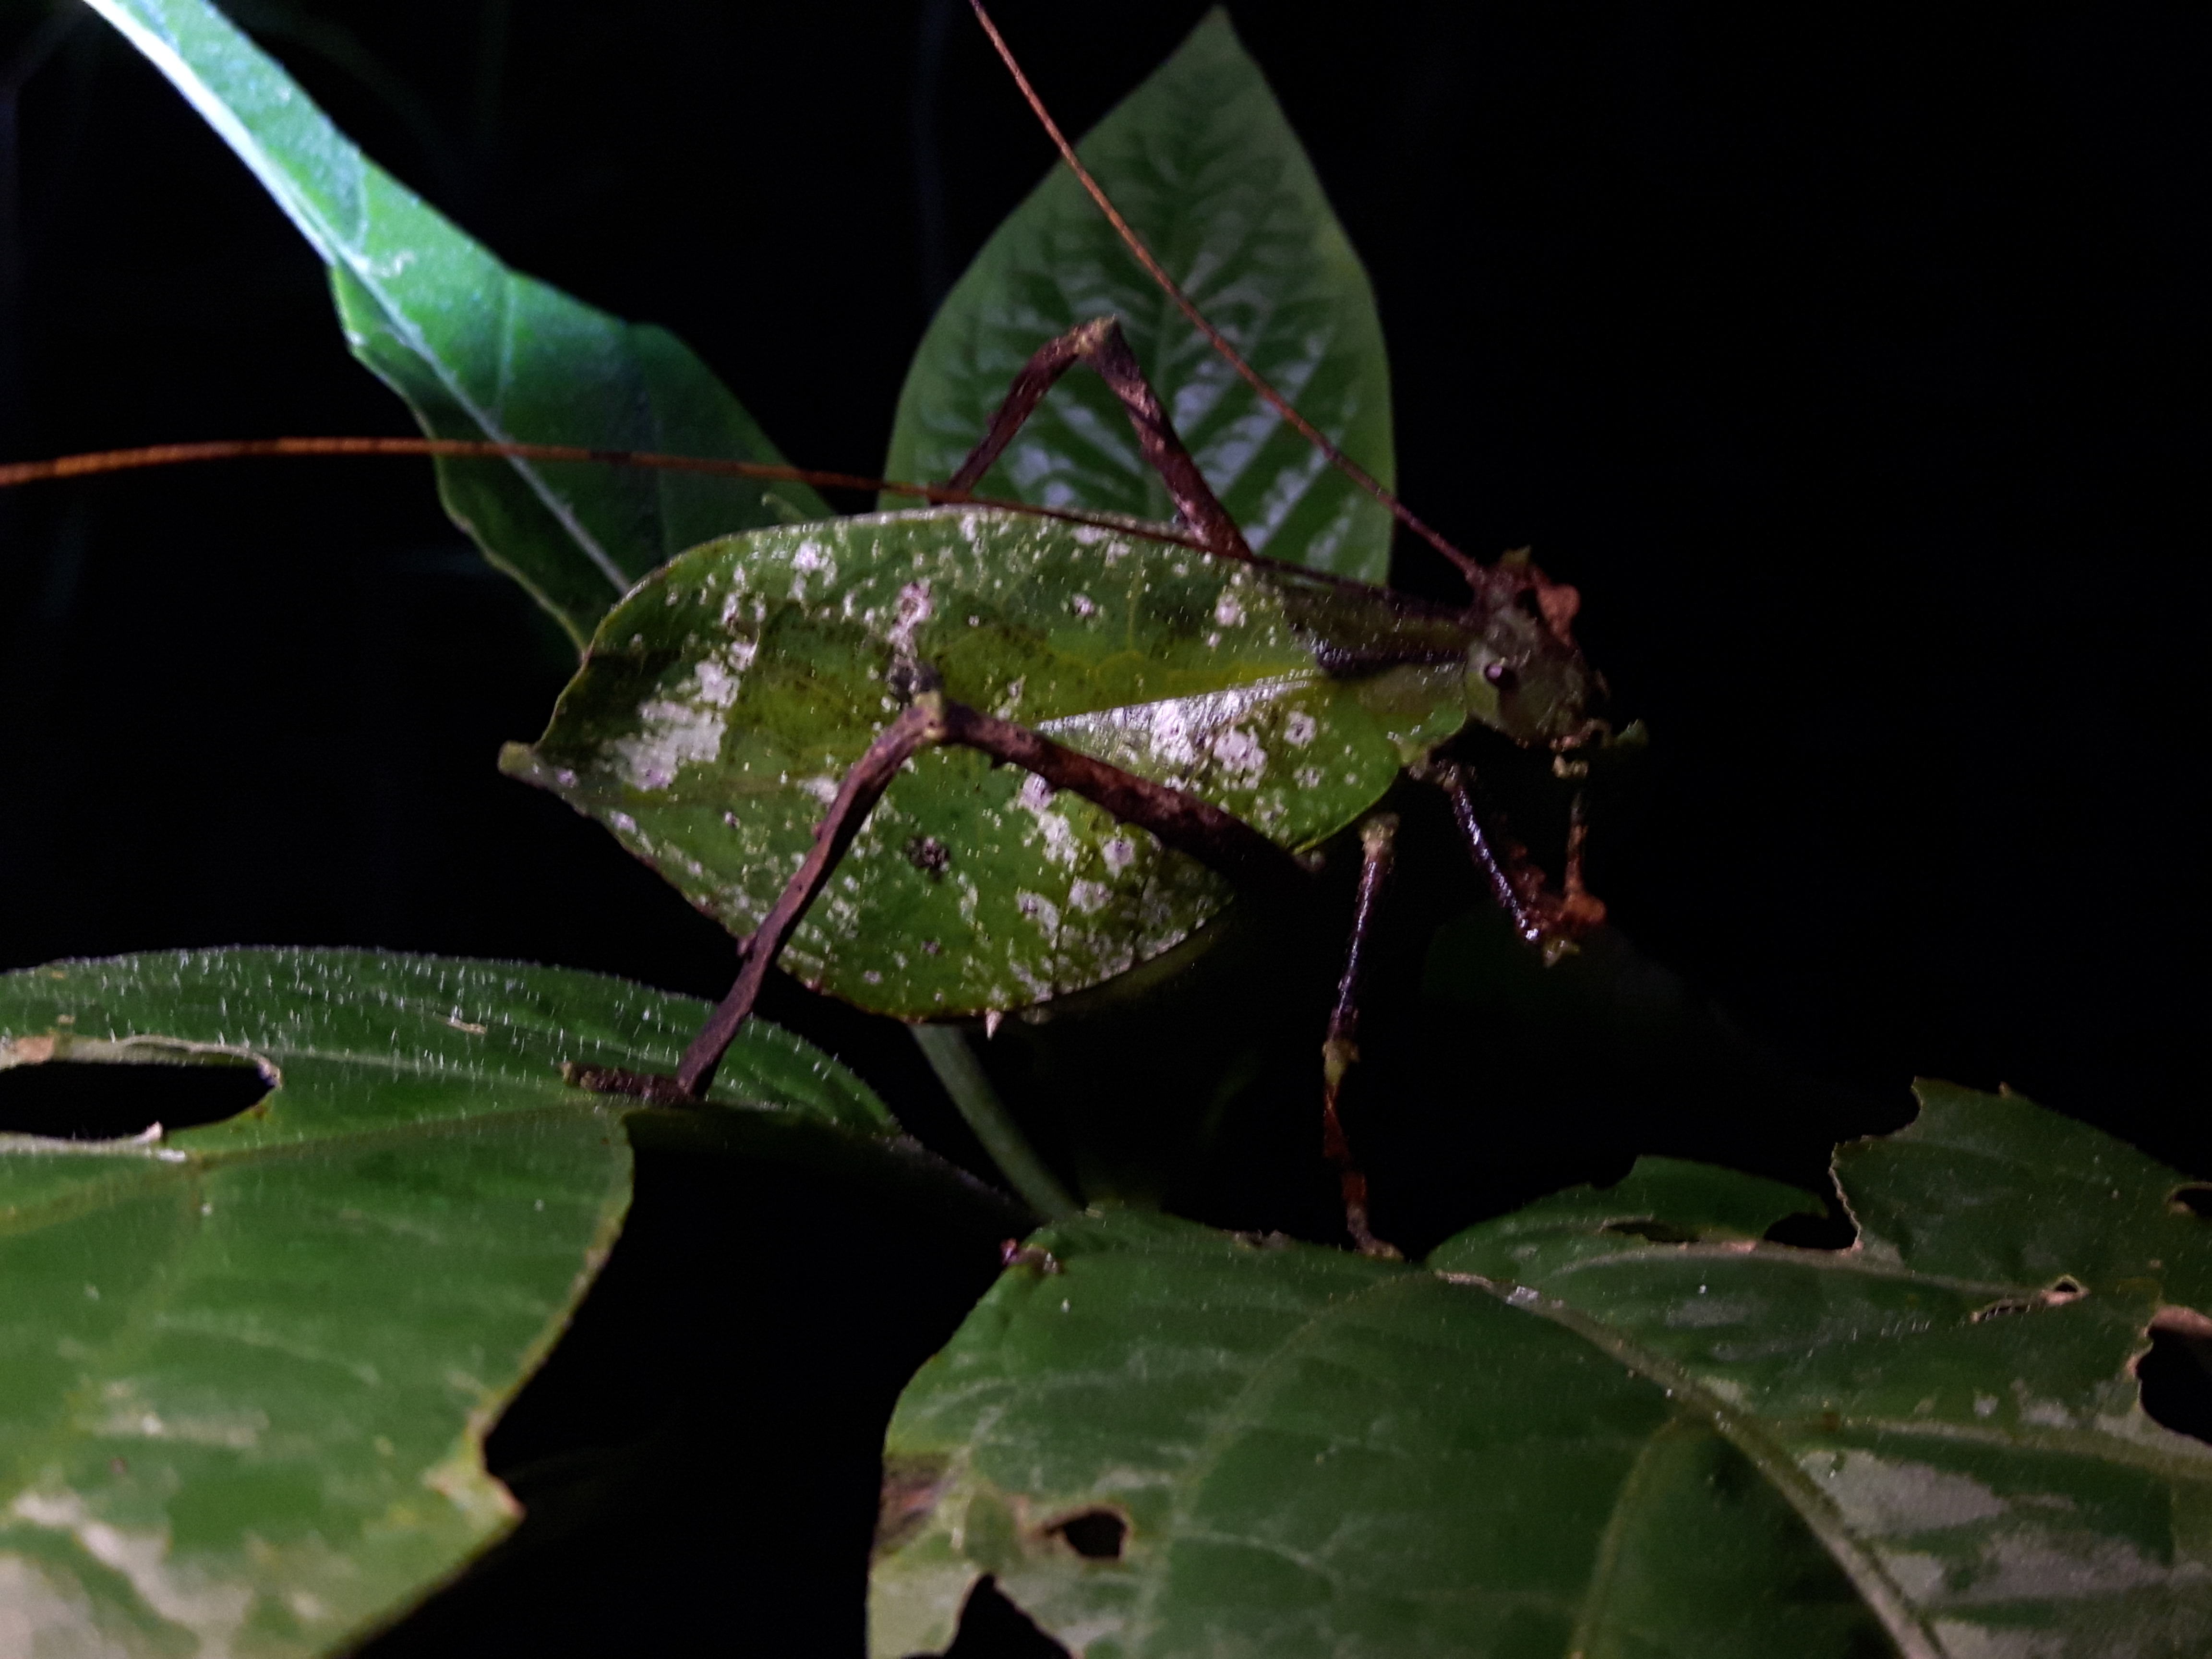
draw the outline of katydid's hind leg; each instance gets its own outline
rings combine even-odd
[[[1160,400],[1144,375],[1116,319],[1109,316],[1086,321],[1039,349],[1018,374],[981,440],[949,483],[953,489],[973,489],[1066,369],[1080,362],[1094,368],[1123,404],[1146,460],[1162,477],[1183,521],[1213,553],[1249,562],[1255,557],[1233,520],[1218,501],[1176,433]]]
[[[1072,750],[1038,733],[968,708],[932,690],[919,695],[878,736],[846,775],[796,873],[743,946],[740,970],[732,988],[687,1048],[673,1079],[605,1067],[575,1067],[569,1079],[581,1087],[659,1100],[695,1100],[703,1096],[727,1047],[754,1006],[769,971],[900,769],[920,750],[940,745],[968,747],[1036,775],[1051,787],[1079,794],[1223,874],[1240,887],[1304,896],[1311,886],[1309,873],[1291,854],[1249,825],[1207,801]]]
[[[1360,1002],[1376,921],[1393,866],[1398,819],[1394,814],[1376,814],[1361,827],[1363,864],[1346,958],[1323,1044],[1323,1151],[1339,1173],[1348,1232],[1362,1255],[1396,1259],[1401,1253],[1374,1235],[1369,1220],[1367,1181],[1355,1162],[1341,1121],[1340,1105],[1344,1082],[1358,1057],[1357,1038]]]
[[[694,1102],[704,1097],[725,1051],[757,1000],[769,969],[892,779],[912,756],[945,739],[941,698],[920,698],[885,727],[846,775],[800,866],[755,931],[740,943],[740,967],[736,981],[684,1051],[674,1079],[606,1067],[572,1067],[565,1073],[571,1083],[599,1092],[625,1094],[662,1102]]]

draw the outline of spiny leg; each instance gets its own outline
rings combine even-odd
[[[1249,562],[1255,557],[1233,520],[1219,502],[1176,434],[1158,398],[1143,374],[1115,318],[1107,316],[1085,322],[1037,349],[1015,379],[982,438],[949,483],[951,489],[968,491],[978,483],[1060,377],[1072,366],[1084,362],[1095,369],[1123,404],[1146,459],[1164,482],[1183,521],[1214,553]]]
[[[686,1048],[674,1078],[611,1067],[571,1066],[564,1070],[570,1083],[598,1092],[625,1094],[671,1103],[690,1103],[703,1097],[723,1053],[755,1004],[770,967],[898,770],[914,755],[944,740],[942,711],[936,699],[923,698],[906,708],[877,737],[859,761],[848,771],[799,868],[754,933],[739,942],[740,969],[732,989]]]
[[[1524,849],[1486,825],[1466,767],[1448,762],[1428,775],[1448,797],[1457,828],[1480,875],[1523,940],[1540,950],[1548,965],[1571,951],[1577,939],[1604,920],[1605,906],[1582,885],[1582,849],[1587,832],[1578,793],[1570,827],[1567,885],[1564,893],[1549,890],[1542,871],[1528,859]]]
[[[736,981],[686,1049],[674,1079],[609,1067],[572,1066],[567,1075],[578,1086],[677,1103],[702,1097],[725,1051],[756,1002],[769,971],[890,783],[907,761],[924,749],[946,744],[968,747],[1034,774],[1053,788],[1079,794],[1216,870],[1243,889],[1303,896],[1310,890],[1310,876],[1290,854],[1236,817],[1193,795],[1145,779],[1065,747],[1040,734],[943,697],[926,691],[890,724],[847,774],[798,871],[742,948],[743,960]]]
[[[1388,813],[1371,816],[1361,827],[1363,865],[1346,959],[1323,1044],[1323,1151],[1339,1171],[1347,1231],[1362,1255],[1396,1259],[1401,1253],[1374,1235],[1369,1223],[1367,1180],[1355,1163],[1339,1113],[1342,1084],[1358,1056],[1357,1036],[1360,1002],[1374,925],[1393,866],[1398,817]]]

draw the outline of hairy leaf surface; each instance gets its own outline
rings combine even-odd
[[[1928,1085],[1919,1121],[1899,1135],[1844,1149],[1838,1167],[1863,1236],[1850,1251],[1815,1252],[1758,1242],[1804,1195],[1729,1171],[1650,1159],[1613,1190],[1577,1189],[1458,1236],[1418,1267],[1231,1237],[1160,1216],[1109,1215],[1049,1230],[908,1389],[891,1424],[872,1618],[878,1655],[942,1650],[972,1584],[986,1572],[1072,1650],[1095,1659],[1229,1655],[1687,1655],[2062,1659],[2198,1655],[2212,1648],[2212,1449],[2146,1417],[2131,1368],[2153,1321],[2197,1329],[2212,1292],[2212,1231],[2172,1199],[2184,1178],[2112,1139],[2020,1100]]]
[[[1389,368],[1371,287],[1296,136],[1223,11],[1213,11],[1172,58],[1082,140],[1078,151],[1142,239],[1203,312],[1280,392],[1387,487],[1395,478]],[[1115,314],[1188,449],[1255,548],[1271,557],[1380,584],[1388,580],[1391,519],[1332,467],[1241,380],[1137,264],[1073,176],[1058,165],[999,228],[947,297],[922,343],[902,394],[885,475],[910,482],[949,478],[979,439],[1016,373],[1045,341],[1094,316]],[[1063,380],[983,482],[982,494],[1162,520],[1174,510],[1163,485],[1145,465],[1121,406],[1095,374],[1079,368]]]
[[[648,1113],[563,1084],[562,1060],[667,1069],[705,1010],[693,1000],[570,970],[336,951],[237,951],[64,963],[0,976],[0,1073],[65,1061],[258,1066],[270,1092],[237,1117],[171,1134],[101,1142],[0,1135],[0,1650],[118,1655],[325,1653],[425,1594],[514,1523],[514,1503],[483,1466],[483,1436],[562,1329],[619,1231],[630,1194],[628,1119],[695,1134],[757,1126],[770,1148],[798,1138],[817,1151],[886,1146],[892,1125],[872,1092],[830,1059],[775,1027],[751,1021],[721,1066],[714,1109]]]
[[[249,167],[329,267],[335,302],[353,353],[404,398],[428,434],[446,438],[538,442],[778,463],[783,459],[750,415],[686,346],[665,331],[616,319],[507,266],[363,155],[278,65],[204,0],[88,0],[173,82]],[[582,647],[602,613],[635,581],[686,545],[785,518],[756,482],[588,465],[441,460],[436,465],[444,505],[492,562],[522,582]],[[830,509],[808,486],[771,487],[800,517],[827,516]]]
[[[1384,596],[1098,529],[974,509],[946,508],[763,531],[691,550],[644,584],[609,617],[538,745],[508,750],[502,764],[596,817],[702,908],[738,933],[749,933],[797,867],[841,779],[900,707],[899,680],[926,664],[949,696],[1154,780],[1202,795],[1292,848],[1325,838],[1377,798],[1405,761],[1466,720],[1470,678],[1462,660],[1352,679],[1331,678],[1316,662],[1316,629],[1369,644],[1408,629],[1432,627],[1450,648],[1450,622],[1397,611]],[[1098,983],[1172,946],[1220,908],[1228,893],[1214,874],[1085,802],[968,750],[924,753],[893,785],[783,959],[802,978],[865,1006],[914,1018],[1019,1006]]]

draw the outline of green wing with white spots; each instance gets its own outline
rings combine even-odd
[[[933,670],[950,696],[1223,807],[1293,849],[1338,832],[1384,792],[1400,766],[1466,722],[1468,673],[1459,661],[1358,678],[1332,677],[1316,657],[1316,627],[1373,635],[1399,626],[1387,595],[1100,529],[971,508],[862,517],[755,532],[695,548],[642,583],[605,621],[542,740],[507,751],[505,769],[562,793],[735,933],[750,932],[797,866],[841,778],[898,708],[902,665]],[[892,787],[783,958],[805,981],[869,1008],[915,1018],[1022,1006],[1100,983],[1173,946],[1224,908],[1230,892],[1215,874],[1089,805],[967,750],[923,754]]]

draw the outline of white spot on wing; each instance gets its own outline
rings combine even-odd
[[[933,616],[933,605],[930,583],[926,579],[908,584],[898,590],[896,617],[885,638],[901,657],[911,657],[914,653],[913,635],[916,628]]]
[[[654,699],[640,705],[638,714],[641,729],[636,736],[613,739],[607,744],[610,758],[627,784],[641,791],[666,790],[684,764],[710,763],[718,757],[725,726],[721,716],[712,708],[672,699]],[[690,690],[696,696],[704,690],[696,684]]]

